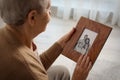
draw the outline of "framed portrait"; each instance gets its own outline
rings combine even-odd
[[[103,47],[108,37],[112,30],[112,28],[103,24],[97,22],[84,17],[81,17],[76,26],[76,30],[75,32],[72,36],[72,37],[67,43],[63,50],[62,54],[67,57],[71,59],[76,62],[77,62],[78,58],[83,54],[83,55],[87,54],[90,58],[90,59],[92,62],[93,65]]]

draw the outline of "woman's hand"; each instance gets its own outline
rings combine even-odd
[[[72,30],[62,37],[56,42],[62,47],[63,49],[66,44],[71,38],[75,31],[75,28],[72,29]]]
[[[78,60],[77,63],[77,64],[74,71],[72,78],[72,80],[86,80],[86,79],[88,75],[90,70],[91,70],[92,66],[92,65],[88,56],[87,55],[83,56],[85,55],[81,55]]]

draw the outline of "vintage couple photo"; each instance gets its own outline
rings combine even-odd
[[[94,41],[96,39],[97,33],[92,31],[88,29],[85,29],[82,34],[78,41],[77,42],[75,47],[74,50],[82,54],[84,54],[88,53],[88,52]]]

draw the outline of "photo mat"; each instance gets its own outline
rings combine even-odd
[[[112,28],[103,24],[100,23],[84,17],[81,17],[77,24],[75,29],[76,29],[75,33],[72,36],[72,37],[67,43],[63,50],[62,54],[67,57],[76,62],[77,62],[78,58],[83,54],[83,55],[87,54],[89,56],[92,63],[93,65],[96,60],[98,56],[110,34],[112,30]]]

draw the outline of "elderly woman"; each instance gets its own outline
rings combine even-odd
[[[73,33],[74,35],[74,29],[67,34],[61,38],[50,48],[39,56],[38,55],[36,52],[36,48],[37,48],[33,42],[33,38],[35,38],[38,34],[43,32],[44,31],[45,31],[48,21],[49,23],[50,17],[50,1],[48,0],[0,0],[0,13],[1,17],[6,24],[6,26],[1,29],[0,30],[0,80],[69,80],[69,77],[65,74],[69,73],[64,69],[66,68],[63,69],[63,74],[62,71],[62,69],[53,68],[58,72],[51,70],[52,72],[48,71],[50,73],[47,73],[47,71],[48,69],[58,56],[59,56],[63,49],[65,45],[70,38]],[[85,80],[91,68],[91,63],[88,56],[81,56],[78,61],[72,77],[72,80]],[[48,78],[48,75],[52,75],[50,76]],[[61,75],[58,74],[61,73],[62,73]],[[55,72],[55,76],[54,73]]]

